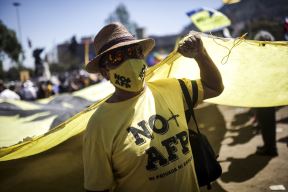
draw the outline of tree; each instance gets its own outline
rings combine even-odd
[[[114,12],[113,11],[105,21],[106,24],[108,24],[112,22],[119,22],[123,24],[129,31],[131,33],[134,35],[136,35],[136,31],[137,27],[138,27],[136,23],[130,20],[130,16],[128,11],[127,10],[125,5],[123,4],[119,4],[116,8]]]
[[[15,33],[13,30],[9,29],[3,24],[1,20],[0,21],[0,54],[7,54],[8,56],[9,57],[16,62],[20,61],[19,60],[19,56],[22,51],[22,49],[21,45],[18,41]]]

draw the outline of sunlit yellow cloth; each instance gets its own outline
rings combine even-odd
[[[288,42],[264,42],[240,39],[226,39],[203,35],[202,40],[209,54],[221,72],[225,88],[224,92],[220,96],[205,101],[213,103],[233,106],[250,107],[263,107],[288,105]],[[147,78],[150,82],[156,79],[171,77],[196,79],[199,78],[199,69],[197,64],[194,59],[185,58],[178,53],[172,52],[167,58],[158,65],[150,69],[147,74]]]
[[[288,42],[266,42],[228,39],[218,38],[202,35],[202,39],[208,52],[220,70],[225,86],[225,91],[218,97],[206,101],[208,102],[233,106],[254,107],[262,107],[288,105]],[[84,130],[90,117],[99,104],[103,101],[97,102],[92,106],[66,121],[47,134],[8,148],[4,148],[0,149],[0,161],[3,161],[20,158],[36,154],[49,149],[63,142],[73,136],[78,134]],[[199,77],[199,70],[194,60],[185,58],[176,52],[172,52],[169,56],[158,64],[147,71],[146,81],[151,81],[162,78],[177,77],[195,79]],[[226,62],[224,65],[220,62]],[[231,48],[236,44],[233,49]]]
[[[0,149],[0,161],[10,160],[12,159],[16,159],[32,155],[45,151],[59,144],[76,135],[80,133],[84,130],[91,115],[92,115],[96,108],[101,102],[98,103],[88,108],[69,119],[55,128],[51,131],[44,135],[33,138],[33,140],[26,141],[22,143],[5,148]]]

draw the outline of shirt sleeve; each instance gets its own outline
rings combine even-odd
[[[111,161],[108,154],[105,151],[105,149],[103,145],[99,140],[98,142],[96,137],[95,136],[95,132],[93,136],[93,131],[92,133],[87,130],[84,135],[83,142],[83,154],[84,176],[84,187],[86,190],[97,191],[105,190],[113,188],[112,187],[114,182],[112,168]]]
[[[192,80],[184,78],[181,80],[183,80],[189,92],[190,96],[192,100],[193,108],[200,104],[203,100],[204,93],[203,92],[203,87],[200,79],[194,80]],[[189,109],[188,108],[187,104],[185,100],[184,96],[183,94],[183,99],[185,110]]]

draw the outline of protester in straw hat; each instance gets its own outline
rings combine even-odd
[[[83,151],[84,175],[84,186],[87,191],[124,191],[128,192],[164,191],[179,191],[184,192],[199,191],[195,173],[191,149],[189,144],[187,125],[185,117],[185,110],[186,106],[179,83],[177,79],[163,79],[147,83],[144,79],[147,66],[144,59],[154,46],[154,39],[135,39],[121,23],[112,23],[101,29],[94,39],[94,44],[97,56],[86,65],[86,70],[91,73],[99,72],[115,86],[115,92],[97,110],[89,120],[84,136]],[[223,89],[221,75],[206,51],[199,35],[195,33],[186,38],[180,44],[178,50],[183,56],[193,58],[197,61],[201,72],[201,80],[192,81],[188,79],[182,79],[193,97],[199,96],[194,105],[195,106],[203,100],[219,95]]]

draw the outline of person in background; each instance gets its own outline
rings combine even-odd
[[[0,80],[0,85],[1,89],[3,89],[0,94],[0,99],[13,99],[20,100],[20,96],[15,92],[16,85],[15,87],[15,82],[10,82],[7,89],[6,87],[5,89],[5,86],[2,80]]]
[[[256,154],[264,156],[276,156],[278,155],[276,141],[276,114],[275,107],[264,107],[260,108],[254,108],[256,116],[256,120],[258,121],[258,125],[260,129],[262,137],[263,143],[263,145],[257,147]]]
[[[284,22],[284,38],[287,42],[288,40],[288,16],[286,16]]]
[[[254,108],[256,120],[258,123],[258,127],[260,128],[261,136],[262,134],[263,145],[257,147],[256,152],[257,155],[266,156],[277,156],[278,154],[276,142],[276,112],[275,107],[263,107],[259,108]],[[255,36],[254,40],[265,41],[274,41],[275,39],[273,35],[270,32],[266,31],[259,31]]]
[[[29,80],[26,80],[22,85],[20,92],[21,99],[25,100],[32,101],[37,99],[37,91],[35,87],[34,86],[33,82]]]
[[[0,79],[0,94],[3,90],[7,89],[6,88],[2,79]]]

